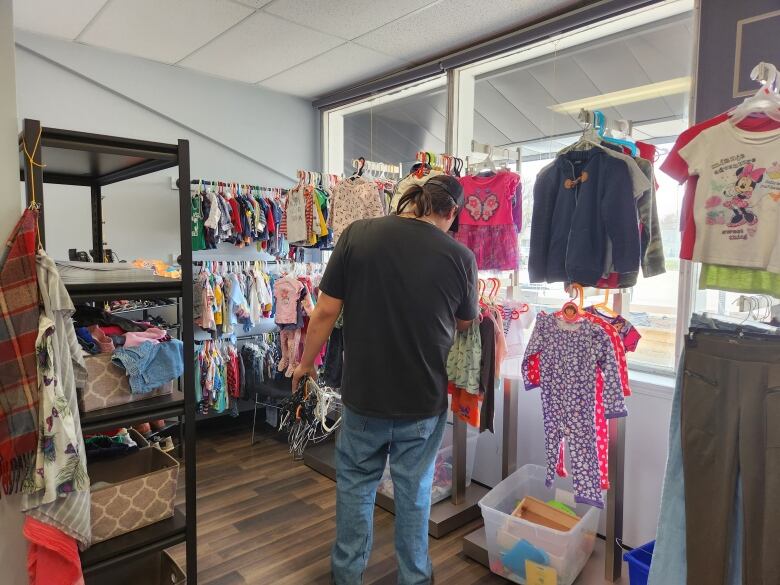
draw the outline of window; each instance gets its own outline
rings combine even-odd
[[[657,150],[656,170],[679,134],[688,126],[687,111],[690,84],[692,15],[680,3],[670,3],[660,11],[651,10],[603,24],[528,49],[462,70],[459,82],[461,104],[474,104],[470,112],[459,112],[466,133],[458,138],[459,154],[477,160],[485,157],[479,151],[483,145],[492,145],[499,158],[514,156],[504,150],[521,148],[522,159],[520,171],[523,188],[523,228],[520,234],[521,263],[518,275],[523,297],[542,310],[557,310],[568,297],[561,284],[530,284],[527,270],[534,182],[539,171],[554,159],[558,151],[579,139],[584,125],[577,119],[580,108],[603,111],[609,121],[629,121],[632,138],[653,144]],[[622,311],[644,336],[637,352],[628,355],[633,368],[659,372],[670,371],[674,367],[679,273],[679,212],[683,192],[676,182],[658,171],[657,203],[666,259],[666,273],[646,280],[640,277],[636,286],[621,295]],[[667,13],[672,4],[677,5],[678,14]]]
[[[349,176],[354,172],[353,161],[361,157],[374,162],[401,166],[401,172],[405,174],[414,162],[418,151],[443,152],[447,123],[447,104],[446,77],[442,76],[437,78],[342,108],[326,112],[324,116],[326,132],[326,158],[325,165],[329,172]]]

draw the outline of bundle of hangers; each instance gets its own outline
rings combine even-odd
[[[573,282],[600,288],[627,288],[636,284],[640,268],[645,279],[666,271],[661,230],[655,193],[656,185],[653,166],[656,156],[656,146],[629,139],[630,123],[610,124],[602,112],[581,110],[580,117],[585,127],[579,140],[559,151],[554,162],[543,169],[537,176],[534,188],[534,202],[529,261],[530,282]],[[622,138],[613,135],[618,126],[627,132]],[[569,242],[564,246],[557,245],[559,241]]]
[[[279,405],[280,416],[279,431],[288,433],[288,440],[290,447],[290,451],[296,459],[302,458],[304,451],[308,444],[321,442],[337,429],[341,422],[341,412],[342,408],[340,394],[331,388],[327,387],[320,387],[312,378],[304,377],[293,394]]]
[[[240,247],[256,245],[257,249],[276,255],[284,255],[287,251],[287,246],[282,237],[277,225],[282,219],[282,213],[286,190],[281,188],[268,188],[252,185],[215,181],[193,180],[191,185],[192,201],[192,238],[193,250],[216,249],[220,242],[230,243]]]

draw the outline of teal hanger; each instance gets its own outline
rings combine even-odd
[[[606,126],[606,119],[603,113],[599,110],[593,110],[594,120],[594,124],[596,127],[600,138],[605,141],[628,148],[631,152],[633,157],[638,154],[638,150],[636,146],[632,141],[611,137],[605,136]]]

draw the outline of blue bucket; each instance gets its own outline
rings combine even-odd
[[[623,558],[628,563],[629,573],[630,585],[647,585],[654,547],[655,541],[652,541],[644,545],[629,552],[624,553]]]

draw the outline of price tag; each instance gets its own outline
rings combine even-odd
[[[530,560],[526,560],[526,581],[527,585],[558,585],[557,572],[551,567],[538,564]]]

